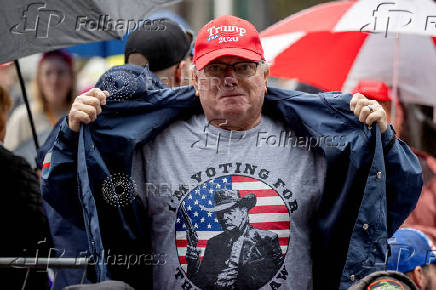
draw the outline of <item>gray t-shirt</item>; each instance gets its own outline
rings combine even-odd
[[[151,142],[136,150],[132,170],[138,193],[145,203],[152,222],[152,252],[165,258],[165,262],[153,267],[154,289],[193,289],[199,288],[251,289],[255,288],[270,289],[312,289],[312,269],[309,219],[317,208],[323,188],[326,167],[324,157],[304,144],[304,140],[296,138],[282,123],[263,115],[260,125],[246,131],[228,131],[209,125],[204,115],[196,115],[186,121],[178,121],[172,124]],[[231,215],[230,208],[244,208],[248,210],[248,218],[242,223],[241,231],[229,230],[223,217]],[[187,259],[188,244],[198,251],[199,259]],[[239,215],[244,219],[244,214],[239,211]]]

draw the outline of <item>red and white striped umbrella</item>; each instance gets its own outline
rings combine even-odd
[[[394,88],[394,99],[399,88],[403,100],[421,104],[436,105],[436,37],[436,4],[430,0],[361,0],[359,1],[340,1],[321,4],[292,15],[265,30],[260,34],[267,61],[271,64],[270,71],[271,76],[276,77],[296,79],[328,91],[339,91],[350,92],[362,78],[383,81]]]

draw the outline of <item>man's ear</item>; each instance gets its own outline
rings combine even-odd
[[[196,69],[192,69],[191,71],[193,84],[195,91],[195,95],[198,96],[199,96],[199,91],[198,74],[196,73]]]
[[[267,93],[268,78],[269,76],[269,66],[265,64],[264,73],[265,90],[265,93]]]
[[[182,81],[181,77],[182,75],[182,70],[184,67],[186,62],[182,61],[176,66],[174,73],[174,78],[175,86],[180,86]]]
[[[417,287],[420,289],[424,289],[426,283],[426,279],[425,274],[421,266],[417,266],[415,269],[405,274],[417,285]]]

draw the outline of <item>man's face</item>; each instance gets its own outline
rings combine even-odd
[[[248,212],[247,208],[243,207],[242,208],[238,207],[234,207],[222,212],[219,212],[216,214],[219,221],[224,231],[231,231],[237,229],[242,229],[243,225],[248,221]]]
[[[226,120],[229,124],[233,124],[241,130],[246,130],[252,128],[260,121],[262,104],[263,106],[264,95],[266,91],[267,79],[269,71],[258,65],[255,75],[246,77],[238,77],[230,66],[223,77],[219,78],[212,78],[205,75],[204,69],[194,73],[194,86],[198,95],[205,114],[209,121],[216,120]],[[247,61],[246,59],[234,56],[222,56],[209,63],[219,63],[232,64]]]

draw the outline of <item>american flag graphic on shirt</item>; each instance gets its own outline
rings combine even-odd
[[[259,229],[272,231],[278,235],[280,245],[283,255],[285,255],[289,244],[290,226],[290,221],[289,212],[283,200],[274,189],[262,181],[249,177],[238,175],[228,175],[208,181],[192,190],[184,199],[182,204],[190,218],[199,240],[197,246],[201,250],[200,259],[202,260],[207,243],[209,239],[221,233],[222,229],[214,212],[208,212],[201,208],[211,208],[215,206],[214,199],[214,194],[215,190],[223,189],[238,190],[242,197],[250,193],[255,193],[257,201],[255,207],[249,211],[249,221],[252,226]],[[187,267],[187,262],[185,256],[188,242],[185,222],[179,208],[177,215],[176,224],[176,245],[180,263],[182,268],[186,273]]]

